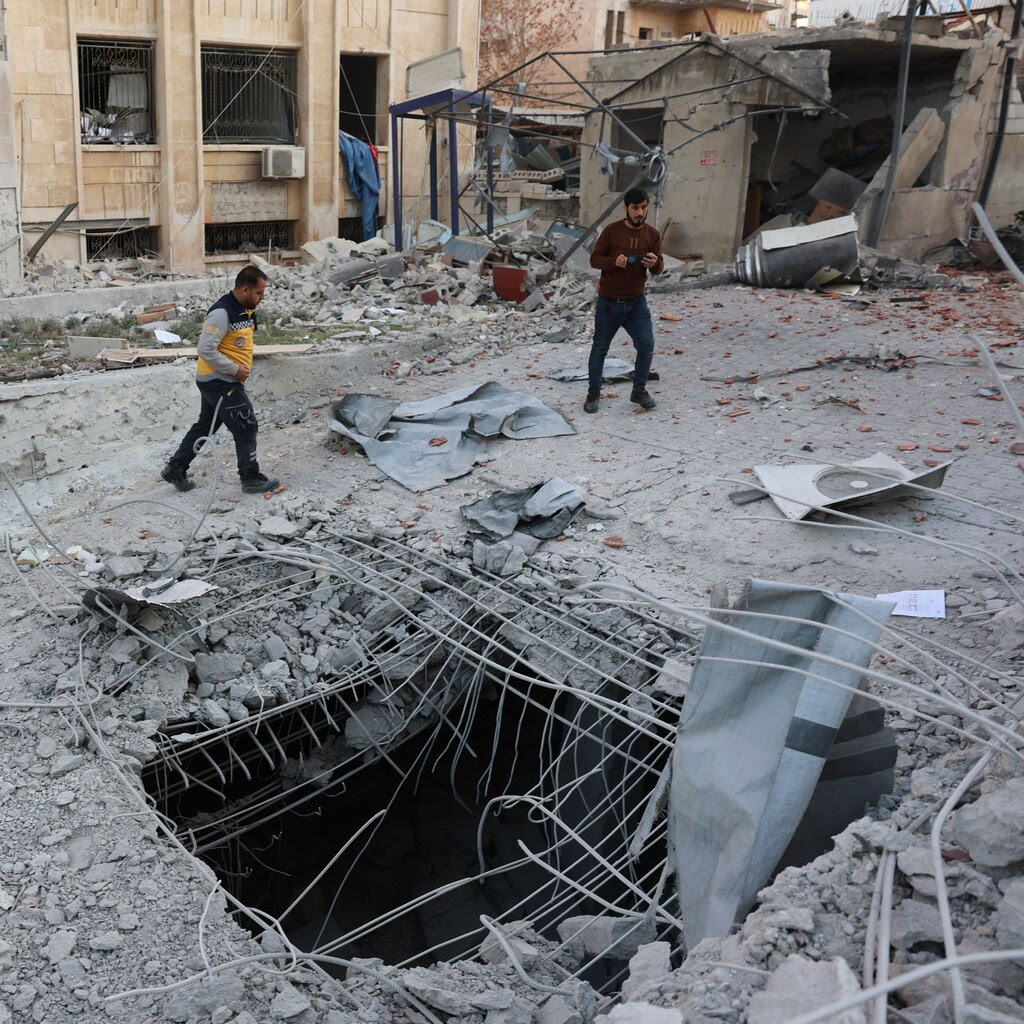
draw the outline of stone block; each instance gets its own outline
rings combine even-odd
[[[94,358],[103,350],[107,348],[124,348],[124,339],[84,336],[68,336],[69,354],[71,358]]]

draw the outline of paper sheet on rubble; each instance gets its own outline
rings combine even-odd
[[[462,388],[423,401],[399,404],[377,396],[351,394],[333,405],[327,426],[359,444],[371,462],[389,476],[415,492],[430,489],[470,472],[474,465],[486,458],[486,440],[501,437],[520,439],[560,436],[576,433],[563,416],[534,397],[491,382]]]
[[[692,950],[702,938],[724,936],[749,909],[789,845],[818,784],[829,751],[892,607],[889,602],[784,583],[752,580],[734,607],[713,609],[690,681],[673,754],[669,806],[669,848],[674,851],[680,910],[686,947]],[[768,638],[800,650],[788,652],[763,642]],[[743,632],[728,632],[717,623]]]
[[[605,359],[603,374],[603,380],[607,383],[621,381],[632,380],[634,369],[634,364],[613,356]],[[557,369],[546,374],[547,379],[566,382],[584,381],[588,379],[588,368],[585,364],[581,366]],[[655,370],[649,374],[649,379],[658,381],[659,375]]]
[[[945,618],[945,590],[910,590],[877,595],[878,600],[891,601],[895,603],[892,614],[896,616],[928,618]]]

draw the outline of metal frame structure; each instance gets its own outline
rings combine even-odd
[[[482,106],[485,101],[482,92],[457,89],[448,89],[392,104],[388,107],[391,120],[392,179],[395,243],[397,250],[402,248],[402,151],[400,125],[406,118],[426,122],[429,132],[429,160],[431,217],[436,219],[438,215],[438,159],[436,129],[436,118],[447,116],[453,129],[456,121],[456,104],[467,103],[471,106]],[[458,157],[457,140],[452,129],[449,133],[448,146],[452,222],[450,226],[453,235],[459,235],[458,200]]]
[[[459,188],[455,125],[465,122],[480,131],[480,121],[460,118],[455,105],[462,102],[487,109],[487,127],[492,129],[493,96],[540,102],[585,115],[599,112],[641,148],[628,156],[639,157],[640,168],[607,208],[601,211],[571,248],[560,255],[547,274],[553,277],[578,248],[583,245],[621,201],[622,194],[646,179],[660,184],[667,170],[666,160],[683,147],[744,117],[772,113],[827,111],[845,119],[846,115],[816,95],[711,35],[697,34],[692,40],[644,48],[644,53],[678,49],[678,55],[623,86],[623,90],[635,87],[663,70],[673,60],[678,60],[703,47],[709,47],[750,70],[747,77],[724,86],[717,83],[691,93],[723,91],[747,81],[770,79],[791,90],[801,102],[768,110],[756,110],[724,120],[666,152],[643,141],[617,113],[622,104],[600,99],[592,87],[572,73],[563,58],[572,56],[617,54],[622,50],[571,50],[543,52],[474,91],[450,89],[390,105],[391,118],[393,204],[396,248],[402,248],[402,179],[399,122],[406,117],[426,121],[429,129],[429,184],[431,217],[438,218],[438,194],[436,120],[449,120],[449,162],[452,235],[460,234],[460,198],[467,189],[475,188],[486,207],[486,227],[480,225],[466,212],[479,231],[493,237],[495,220],[493,150],[484,139],[482,159],[487,171],[487,187],[481,187],[471,178],[463,190]],[[526,90],[521,80],[544,62],[548,62],[586,102],[553,98]],[[532,130],[534,137],[561,140],[561,136]],[[673,96],[659,97],[665,108]]]

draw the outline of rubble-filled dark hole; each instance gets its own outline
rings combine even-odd
[[[376,813],[388,808],[379,826],[361,835],[288,914],[284,924],[292,942],[309,951],[377,919],[421,895],[478,873],[478,827],[486,869],[524,859],[518,841],[542,857],[555,837],[566,837],[524,804],[484,812],[492,797],[536,792],[540,775],[554,763],[547,786],[573,789],[560,814],[589,843],[609,857],[622,843],[622,806],[599,808],[607,792],[604,774],[621,778],[626,768],[609,749],[625,740],[636,756],[641,751],[627,729],[570,696],[538,685],[510,687],[486,680],[445,710],[450,724],[432,725],[369,761],[344,783],[327,785],[316,797],[201,855],[214,867],[226,888],[242,902],[277,917],[290,906],[328,862]],[[392,965],[407,961],[426,964],[467,954],[482,938],[480,915],[495,919],[514,907],[513,918],[537,920],[537,929],[554,939],[560,918],[601,911],[599,904],[563,886],[541,865],[530,863],[458,887],[359,935],[331,952],[340,957],[379,957]],[[248,781],[224,752],[218,760],[226,778],[223,801],[198,786],[180,790],[160,807],[186,832],[196,824],[218,816],[276,780],[265,760],[247,756],[242,740],[235,745],[238,758],[255,766]],[[280,724],[278,732],[298,737],[283,746],[290,759],[308,758],[316,749],[307,729]],[[639,815],[654,777],[637,772],[635,782],[623,792]],[[554,861],[563,870],[584,853],[576,843],[562,844]],[[594,890],[614,901],[618,883],[596,882]],[[593,968],[595,985],[622,965]],[[554,895],[561,896],[563,909],[555,915],[544,914]],[[475,700],[475,713],[462,719],[460,705]],[[646,857],[635,870],[651,870]],[[596,775],[573,788],[573,779]],[[450,726],[460,722],[461,739]]]

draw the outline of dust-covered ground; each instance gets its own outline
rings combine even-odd
[[[461,1024],[558,1024],[602,1014],[661,1022],[784,1020],[953,953],[980,953],[1024,945],[1024,804],[1014,702],[1019,697],[1022,436],[970,334],[988,342],[1013,399],[1024,401],[1021,294],[995,274],[978,291],[863,292],[855,299],[734,287],[652,293],[656,340],[651,412],[629,402],[629,383],[607,385],[597,414],[583,414],[584,384],[549,380],[550,372],[587,363],[590,314],[571,303],[526,314],[495,313],[458,324],[434,317],[424,354],[385,359],[368,371],[330,370],[260,408],[259,462],[285,489],[265,496],[239,493],[228,435],[193,465],[197,489],[180,495],[157,476],[184,429],[106,459],[83,488],[56,476],[25,490],[54,549],[43,565],[13,562],[28,547],[47,543],[6,495],[8,549],[0,584],[2,689],[0,779],[0,1020],[377,1022],[458,1019]],[[944,590],[945,619],[894,619],[900,651],[928,651],[912,664],[874,663],[891,681],[872,684],[900,741],[896,793],[814,864],[785,871],[735,936],[705,944],[680,964],[679,940],[642,947],[619,1006],[589,998],[564,979],[575,970],[552,935],[528,934],[529,963],[498,953],[489,963],[397,972],[367,960],[342,983],[253,939],[224,891],[148,805],[137,780],[165,714],[200,707],[194,672],[129,632],[101,656],[92,649],[103,627],[80,611],[82,585],[122,585],[170,563],[172,575],[202,576],[215,538],[227,558],[245,544],[350,532],[408,546],[411,557],[472,561],[460,506],[498,490],[517,489],[556,476],[575,486],[587,503],[575,523],[529,558],[525,569],[579,580],[614,579],[681,607],[702,608],[718,583],[735,593],[752,577],[871,596],[902,590]],[[412,401],[488,380],[534,395],[572,421],[572,436],[488,443],[486,463],[443,487],[415,494],[381,474],[353,443],[326,428],[330,404],[346,392]],[[942,489],[858,509],[861,518],[792,523],[768,499],[735,505],[729,494],[755,486],[754,465],[801,461],[848,463],[880,451],[917,471],[952,460]],[[1018,1020],[1024,972],[1017,961],[970,967],[957,995],[942,972],[895,987],[890,1020],[950,1021],[958,999],[971,1020]],[[975,816],[960,812],[938,837],[951,910],[946,914],[929,859],[928,833],[938,810],[985,751],[993,755],[962,795]],[[275,632],[279,612],[246,620],[248,647],[224,648],[242,659]],[[134,693],[143,654],[179,699]],[[96,406],[116,401],[116,374],[97,375]],[[93,571],[63,554],[76,544],[104,566]],[[610,355],[632,358],[627,339],[618,338]],[[109,675],[129,681],[110,696]]]

